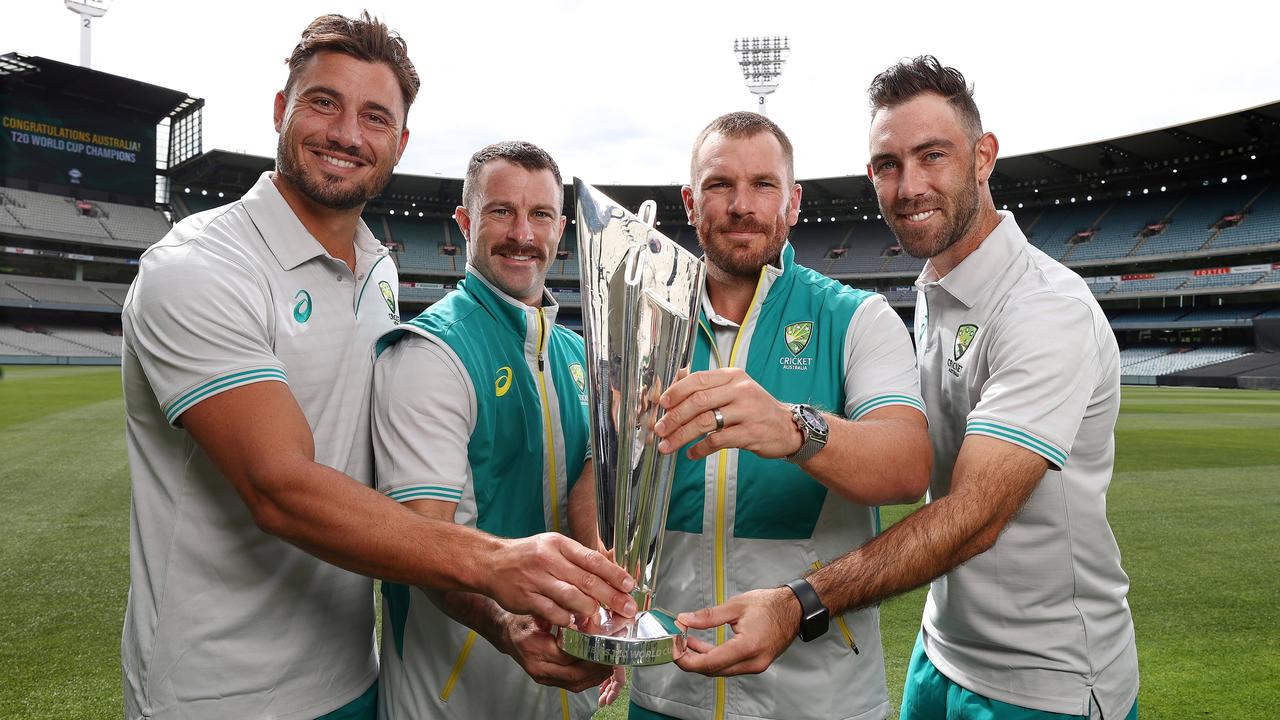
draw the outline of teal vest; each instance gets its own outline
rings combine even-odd
[[[557,483],[565,481],[565,489],[558,494],[565,498],[583,470],[589,447],[589,421],[586,401],[584,340],[565,327],[553,325],[539,362],[531,368],[525,353],[530,315],[496,294],[485,282],[469,273],[451,293],[406,324],[441,340],[458,356],[470,378],[477,402],[475,426],[467,448],[472,475],[478,529],[503,537],[524,537],[556,529],[566,532],[567,509],[557,500],[558,527],[548,527],[544,510],[544,484],[552,470],[547,461],[556,462]],[[543,453],[549,439],[544,413],[548,413],[563,441],[563,453]],[[378,345],[379,352],[412,330],[403,326],[385,335]],[[418,387],[405,390],[430,393],[434,378],[422,378]],[[546,384],[547,406],[544,410],[542,382]],[[538,378],[538,364],[542,366],[543,379]]]
[[[845,341],[848,327],[857,308],[871,293],[853,289],[793,262],[793,249],[787,244],[782,257],[784,273],[775,280],[762,302],[755,300],[749,314],[758,313],[749,340],[745,371],[780,403],[804,403],[843,417],[845,401],[844,383]],[[734,537],[768,539],[798,539],[811,537],[828,489],[794,464],[778,459],[764,459],[748,451],[737,451]],[[698,461],[689,461],[682,450],[678,457],[667,523],[668,529],[690,533],[703,533],[706,462],[718,462],[717,453]],[[705,312],[700,317],[691,369],[696,370],[730,366],[728,356],[712,362],[717,350]],[[740,357],[734,365],[743,367]]]

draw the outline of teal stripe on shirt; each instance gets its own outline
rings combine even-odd
[[[1044,456],[1060,468],[1065,464],[1068,455],[1062,450],[1021,430],[987,421],[975,420],[969,422],[966,427],[966,434],[986,434],[1013,442]]]
[[[924,412],[925,408],[919,399],[908,395],[896,394],[888,394],[874,397],[865,401],[855,408],[850,417],[855,420],[870,411],[888,405],[898,404],[910,406]]]
[[[428,498],[457,501],[461,499],[462,490],[457,488],[437,486],[414,486],[391,490],[386,493],[389,498],[402,502],[406,500]]]
[[[168,422],[173,423],[185,410],[211,394],[237,385],[248,384],[265,380],[278,380],[287,383],[287,378],[284,372],[277,368],[261,368],[252,370],[244,371],[213,379],[191,390],[173,402],[165,415]]]

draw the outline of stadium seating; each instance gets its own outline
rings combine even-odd
[[[1073,264],[1125,256],[1139,243],[1138,233],[1148,224],[1163,221],[1176,204],[1176,199],[1165,195],[1123,198],[1112,203],[1097,222],[1094,234],[1090,240],[1075,245],[1066,257],[1066,262]]]
[[[22,228],[44,234],[54,238],[98,244],[109,244],[112,239],[98,219],[81,214],[74,206],[72,198],[50,195],[12,188],[6,188],[0,193],[6,197],[5,208],[18,222]]]
[[[372,223],[366,212],[366,221],[376,236],[384,235],[383,239],[393,241],[399,248],[396,256],[401,272],[462,277],[464,273],[466,253],[465,242],[459,232],[448,233],[446,226],[451,220],[436,218],[421,218],[396,215],[381,215]],[[448,238],[457,250],[456,255],[447,255],[442,252]],[[375,225],[379,222],[385,226],[385,233]]]
[[[158,241],[170,230],[171,225],[164,215],[153,209],[112,203],[95,203],[102,210],[99,219],[104,228],[113,239],[123,244],[146,248]]]
[[[1131,254],[1135,256],[1166,255],[1192,252],[1202,248],[1215,232],[1211,227],[1226,214],[1239,211],[1257,191],[1257,186],[1238,184],[1197,190],[1187,193],[1172,215],[1169,226],[1163,233],[1146,238]]]
[[[157,241],[169,230],[170,224],[163,214],[154,209],[99,201],[91,202],[92,212],[88,215],[82,213],[73,198],[33,192],[12,188],[4,188],[0,193],[0,225],[22,229],[54,239],[105,245],[145,248]]]
[[[1215,249],[1270,245],[1280,244],[1280,183],[1272,182],[1255,198],[1246,211],[1243,221],[1238,225],[1221,230],[1214,238],[1210,246]]]
[[[1073,250],[1075,246],[1068,242],[1077,232],[1091,229],[1104,213],[1105,206],[1085,201],[1081,197],[1076,204],[1067,202],[1047,208],[1037,216],[1029,226],[1024,229],[1029,241],[1051,257],[1061,259]]]
[[[76,306],[87,309],[120,310],[128,286],[103,283],[92,283],[70,280],[16,276],[7,276],[0,283],[0,300],[14,301],[37,308],[43,306]]]
[[[1157,346],[1137,346],[1121,349],[1119,357],[1119,366],[1123,372],[1129,367],[1175,351],[1179,348],[1165,345]]]
[[[1243,346],[1207,346],[1188,350],[1180,348],[1176,351],[1155,356],[1123,367],[1123,374],[1137,376],[1161,376],[1192,369],[1245,356],[1251,354],[1251,349]]]
[[[0,354],[32,356],[90,357],[119,357],[121,353],[121,339],[99,332],[107,341],[100,341],[95,338],[92,344],[83,341],[85,331],[71,331],[71,335],[55,334],[47,329],[34,327],[25,329],[8,325],[0,325]]]

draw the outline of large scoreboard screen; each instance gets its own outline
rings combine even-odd
[[[69,97],[17,88],[0,94],[0,175],[56,185],[146,198],[154,196],[156,126],[143,115],[127,111],[127,99],[121,98],[117,107],[96,103],[78,103]]]

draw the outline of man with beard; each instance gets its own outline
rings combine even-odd
[[[548,532],[570,532],[596,545],[583,338],[555,322],[559,306],[543,284],[564,229],[562,179],[557,164],[543,149],[525,142],[500,142],[477,151],[469,161],[456,220],[467,245],[467,275],[450,294],[384,338],[375,369],[373,431],[378,490],[419,514],[513,538]],[[436,592],[384,582],[384,625],[393,641],[382,643],[381,716],[392,720],[435,717],[508,718],[591,717],[597,703],[583,691],[606,682],[601,702],[612,702],[625,679],[621,670],[576,660],[558,649],[555,637],[528,615],[507,612],[485,596],[463,592]]]
[[[631,580],[602,555],[552,533],[511,541],[410,512],[373,490],[369,406],[374,341],[397,322],[395,266],[359,217],[364,204],[383,189],[408,140],[405,117],[420,85],[403,40],[366,14],[358,19],[326,14],[307,27],[288,61],[289,81],[275,98],[274,121],[280,136],[276,173],[266,172],[241,201],[187,218],[144,254],[123,311],[123,376],[132,485],[129,598],[121,644],[126,718],[372,718],[376,702],[372,577],[489,594],[504,607],[563,623],[603,602],[627,612]]]
[[[916,317],[917,351],[935,461],[928,503],[866,546],[813,573],[808,579],[829,609],[858,609],[933,580],[904,690],[901,718],[1137,718],[1138,672],[1133,625],[1126,599],[1128,583],[1106,515],[1106,496],[1114,459],[1114,427],[1120,400],[1117,344],[1104,314],[1081,278],[1029,244],[1010,213],[996,211],[988,183],[999,145],[983,128],[971,90],[960,73],[925,55],[888,68],[871,85],[870,175],[888,225],[909,254],[929,259],[919,278]],[[781,590],[757,593],[696,614],[697,622],[733,622],[739,643],[690,660],[689,669],[713,673],[756,672],[785,649],[801,619]]]
[[[925,489],[930,464],[926,425],[907,331],[882,296],[846,287],[796,263],[787,237],[800,212],[801,186],[795,183],[791,144],[777,124],[755,113],[731,113],[711,122],[693,145],[691,184],[683,188],[684,208],[704,250],[707,269],[704,298],[690,374],[669,387],[661,400],[667,414],[656,426],[662,452],[674,453],[689,445],[678,459],[661,560],[657,603],[671,609],[690,609],[721,602],[736,593],[782,586],[795,610],[811,614],[799,644],[769,674],[756,678],[702,678],[670,665],[635,669],[631,718],[883,718],[889,709],[876,608],[829,617],[801,576],[875,536],[879,504],[915,501]],[[731,641],[719,623],[690,623],[690,658]]]

